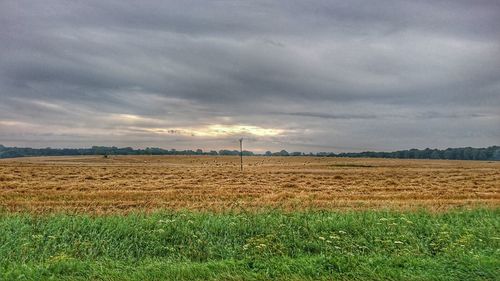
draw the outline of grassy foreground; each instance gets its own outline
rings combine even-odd
[[[223,214],[209,213],[171,212],[94,217],[83,215],[65,215],[61,214],[41,216],[5,213],[0,215],[0,280],[270,280],[495,280],[500,274],[500,209],[490,210],[483,209],[432,214],[425,212],[386,212],[380,211],[346,212],[304,212],[286,213],[274,211],[255,213]]]

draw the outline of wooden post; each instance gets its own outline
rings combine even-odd
[[[241,138],[240,140],[239,138],[240,146],[240,170],[243,171],[243,157],[242,144],[243,138]]]

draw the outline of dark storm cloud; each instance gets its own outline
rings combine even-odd
[[[1,1],[0,9],[0,143],[39,146],[76,146],[98,144],[142,146],[223,148],[231,146],[239,135],[248,138],[250,147],[257,150],[286,148],[292,150],[396,149],[413,147],[482,146],[500,143],[500,1],[390,1],[266,1]]]

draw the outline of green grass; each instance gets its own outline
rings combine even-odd
[[[39,216],[24,214],[0,214],[0,280],[298,280],[497,280],[500,275],[500,210],[477,209],[434,214],[423,212],[385,212],[381,211],[335,212],[301,212],[287,213],[275,211],[256,213],[222,214],[182,212],[171,212],[94,217],[83,215],[66,215],[62,214]]]

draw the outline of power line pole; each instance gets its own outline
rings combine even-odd
[[[239,139],[240,145],[240,170],[243,171],[243,155],[242,146],[243,138],[241,138]]]

